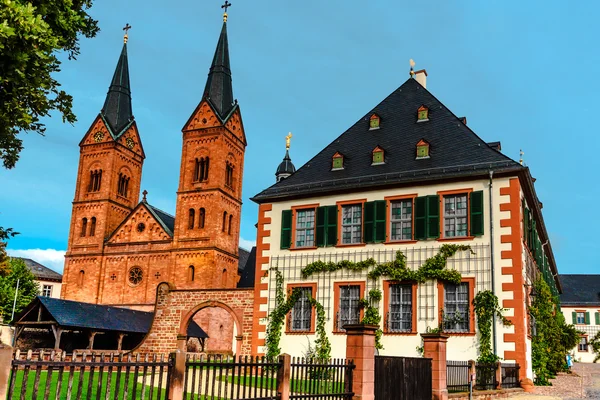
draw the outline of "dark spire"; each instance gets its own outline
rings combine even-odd
[[[115,136],[120,134],[121,132],[133,118],[131,99],[127,52],[127,44],[125,43],[118,61],[117,65],[104,105],[101,111],[104,118]]]
[[[234,106],[234,103],[230,65],[226,21],[224,21],[221,32],[208,77],[203,97],[208,99],[219,115],[221,119],[225,119]]]
[[[288,177],[293,174],[296,170],[294,164],[293,164],[289,155],[289,150],[286,149],[286,154],[282,161],[279,165],[276,171],[276,183]]]

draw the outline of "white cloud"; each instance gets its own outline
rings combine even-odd
[[[57,272],[62,273],[64,265],[64,256],[66,251],[62,250],[50,249],[7,249],[7,252],[10,256],[28,258],[33,260]]]
[[[252,247],[256,246],[256,240],[248,240],[241,237],[240,236],[239,245],[239,246],[247,250],[251,250],[252,248]]]

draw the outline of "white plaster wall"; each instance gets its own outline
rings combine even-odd
[[[596,325],[595,317],[595,313],[600,311],[600,307],[562,306],[561,310],[565,318],[567,324],[573,324],[576,328],[584,333],[584,335],[588,337],[588,343],[600,329],[600,325]],[[591,363],[594,361],[595,355],[588,344],[588,351],[586,352],[579,351],[578,345],[570,351],[576,362]],[[576,324],[572,317],[572,313],[577,311],[589,312],[590,316],[590,325],[582,324]]]
[[[46,285],[52,286],[52,292],[50,297],[53,298],[60,298],[62,283],[60,282],[48,281],[40,280],[36,280],[36,281],[39,285],[39,294],[43,296],[43,287]]]
[[[265,226],[265,230],[270,231],[270,236],[263,238],[264,243],[270,245],[270,250],[263,252],[266,257],[306,254],[321,254],[378,249],[385,250],[395,250],[401,248],[426,246],[431,247],[453,242],[439,242],[435,240],[421,241],[414,244],[369,244],[364,247],[353,248],[337,247],[329,247],[303,251],[280,250],[281,211],[304,204],[335,205],[337,201],[343,201],[363,199],[367,201],[382,200],[387,196],[414,194],[420,196],[433,195],[440,191],[461,189],[484,190],[484,235],[469,241],[461,241],[456,243],[473,245],[478,244],[491,245],[490,228],[490,199],[488,189],[489,179],[472,181],[359,192],[349,194],[322,196],[291,201],[285,201],[272,204],[272,211],[266,212],[265,217],[271,218],[271,223]],[[501,267],[510,265],[510,261],[503,261],[500,254],[504,250],[510,250],[511,245],[501,243],[501,236],[510,234],[510,227],[500,227],[500,220],[511,217],[509,211],[500,211],[500,204],[508,202],[509,196],[500,196],[500,187],[509,187],[509,178],[493,179],[492,199],[494,226],[494,253],[493,257],[495,268],[495,291],[502,305],[502,299],[512,298],[512,292],[502,292],[502,283],[511,283],[513,277],[502,275]],[[421,345],[420,335],[384,335],[382,341],[384,348],[379,354],[391,355],[418,356],[416,348]],[[477,358],[477,336],[453,336],[448,340],[448,360],[465,360]],[[306,350],[308,341],[314,342],[315,335],[287,335],[283,332],[280,344],[283,351],[298,357]],[[326,329],[332,344],[332,357],[345,357],[345,335],[333,334],[333,318],[326,323]],[[502,358],[506,350],[514,350],[514,344],[503,342],[504,333],[512,333],[515,327],[502,327],[499,321],[496,325],[497,352]],[[432,321],[417,320],[418,333],[424,333],[428,327],[433,328],[438,325],[437,317]],[[257,267],[267,272],[270,264],[265,264]],[[267,312],[269,304],[261,304],[261,310]],[[436,312],[437,310],[437,286],[434,292]],[[262,290],[261,296],[268,297],[268,291]],[[260,280],[264,283],[270,282],[266,276]],[[506,315],[511,316],[515,310],[507,310]],[[315,282],[314,276],[304,282]],[[380,305],[380,313],[383,314],[383,300]],[[259,338],[264,339],[265,333],[260,333]],[[473,275],[463,273],[463,277],[469,277]],[[265,319],[260,322],[266,326]],[[331,305],[333,309],[333,292]]]

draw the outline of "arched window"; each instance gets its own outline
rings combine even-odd
[[[193,209],[189,209],[189,214],[188,229],[192,229],[194,228],[195,220],[195,210]]]
[[[82,221],[82,225],[81,232],[80,236],[83,237],[87,236],[86,235],[87,227],[87,218],[83,218]]]
[[[194,182],[200,182],[204,181],[208,179],[209,157],[196,158],[195,161],[194,173],[193,178]]]
[[[83,286],[84,280],[85,272],[84,270],[80,270],[78,280],[78,284],[79,286]]]
[[[130,178],[125,175],[121,173],[119,174],[118,185],[118,195],[125,197],[127,197],[128,189],[128,183],[130,179]]]
[[[98,170],[91,171],[90,176],[90,183],[88,186],[88,191],[95,192],[100,190],[101,185],[102,169]]]
[[[209,167],[209,158],[208,155],[205,159],[205,165],[203,177],[202,179],[203,181],[208,179]]]
[[[193,265],[190,265],[188,269],[188,280],[190,281],[194,281],[195,273],[195,269]]]
[[[227,270],[225,269],[223,269],[221,280],[221,286],[224,287],[226,285],[227,281]]]
[[[199,211],[198,228],[200,228],[200,229],[204,228],[205,222],[205,210],[204,208],[200,208]]]
[[[226,170],[225,181],[225,185],[231,188],[233,185],[233,165],[231,164],[227,161],[226,164]]]
[[[91,219],[90,230],[89,236],[95,236],[96,222],[96,217],[92,217]]]
[[[222,232],[225,232],[226,228],[227,220],[227,213],[225,210],[223,214],[222,228]]]
[[[232,223],[233,216],[231,214],[229,217],[228,230],[228,234],[231,235]]]

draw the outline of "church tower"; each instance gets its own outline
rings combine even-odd
[[[142,145],[132,111],[127,52],[127,34],[125,34],[124,43],[103,107],[80,143],[80,156],[65,264],[61,297],[73,300],[96,302],[98,298],[99,282],[101,278],[102,253],[105,240],[125,218],[138,203],[143,162],[145,157]]]
[[[242,199],[242,177],[246,140],[239,106],[233,95],[227,32],[227,14],[225,13],[222,28],[201,100],[182,130],[183,140],[173,245],[177,252],[175,269],[183,275],[176,282],[187,282],[182,286],[190,288],[234,288],[238,281],[238,248]]]

